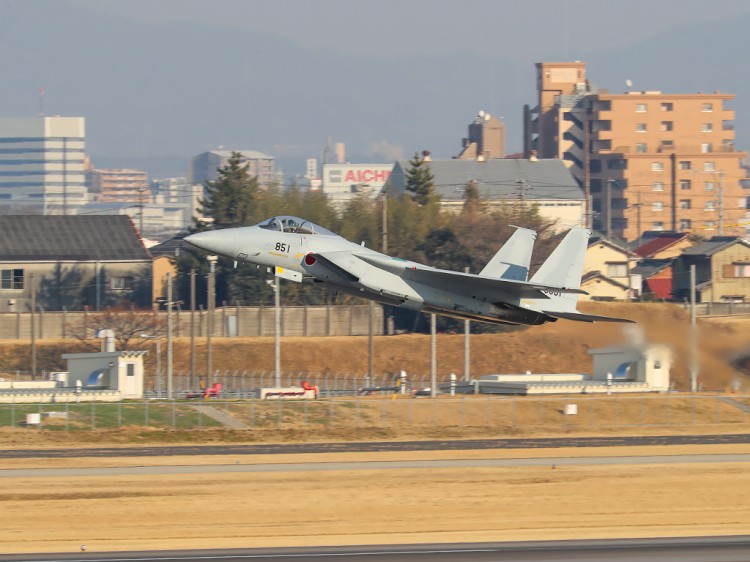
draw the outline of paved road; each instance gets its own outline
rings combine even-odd
[[[422,561],[456,562],[535,561],[578,562],[585,560],[616,562],[654,561],[662,562],[747,562],[750,558],[750,536],[714,537],[614,540],[551,541],[502,543],[484,543],[310,548],[138,552],[67,554],[0,555],[1,562],[146,562],[188,561],[203,562],[297,562],[301,560],[313,560],[317,562],[377,562]]]
[[[320,443],[263,444],[255,445],[211,445],[128,447],[120,448],[109,447],[87,448],[35,449],[0,450],[0,459],[19,458],[65,458],[96,457],[206,455],[250,455],[355,452],[419,451],[497,449],[535,449],[571,447],[595,447],[667,445],[724,444],[750,444],[750,434],[730,434],[726,435],[702,435],[607,437],[492,439],[411,441]]]

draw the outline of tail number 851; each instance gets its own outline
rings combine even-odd
[[[277,242],[275,246],[275,250],[279,252],[286,253],[290,252],[290,244],[283,243],[279,242]]]

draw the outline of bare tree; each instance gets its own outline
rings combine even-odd
[[[127,310],[113,308],[105,311],[85,314],[83,318],[67,325],[68,334],[93,349],[99,349],[102,341],[94,339],[99,330],[113,330],[118,350],[129,350],[134,343],[146,341],[146,336],[153,337],[163,335],[165,331],[165,321],[157,316],[155,312],[137,311],[133,309]]]

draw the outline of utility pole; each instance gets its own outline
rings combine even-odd
[[[195,292],[196,288],[195,286],[196,276],[195,269],[191,267],[190,274],[190,381],[190,390],[194,389],[195,359],[195,306],[196,296]]]
[[[383,191],[381,192],[382,206],[382,253],[387,254],[388,250],[388,224],[387,201],[387,192]]]
[[[274,333],[275,339],[274,367],[275,373],[275,384],[277,388],[281,388],[281,381],[280,350],[281,320],[280,315],[280,278],[274,274],[274,283],[275,327]]]
[[[211,384],[212,356],[212,342],[213,322],[215,299],[215,266],[218,256],[207,256],[210,266],[208,277],[207,290],[207,331],[206,364],[206,388]]]
[[[431,398],[436,398],[437,394],[436,367],[437,360],[436,353],[436,314],[430,314],[431,324],[431,359],[430,374]]]
[[[36,303],[36,294],[35,273],[30,273],[31,311],[30,322],[31,338],[31,374],[32,380],[35,380],[37,367],[36,362],[37,358],[36,355],[36,332],[35,325]]]
[[[642,205],[641,200],[641,193],[639,190],[637,193],[637,201],[636,205],[637,217],[637,236],[639,240],[642,234],[641,225],[641,209]]]
[[[612,231],[612,225],[611,214],[612,210],[611,206],[612,192],[612,184],[614,180],[610,179],[606,179],[606,200],[605,204],[606,210],[606,229],[607,237],[611,239]]]
[[[690,267],[690,384],[691,392],[694,393],[697,391],[698,361],[698,351],[697,349],[698,343],[696,317],[696,268],[695,264],[691,264]]]
[[[466,319],[464,321],[464,381],[470,381],[470,320]],[[469,272],[469,267],[467,266],[464,271],[468,274]]]
[[[166,358],[167,380],[167,399],[174,400],[173,375],[173,344],[172,340],[173,324],[172,314],[173,298],[173,290],[172,275],[170,271],[167,274],[167,343]]]
[[[144,193],[146,188],[143,186],[138,187],[139,197],[139,232],[142,238],[143,236],[143,232],[144,210]]]
[[[720,169],[719,174],[719,193],[718,226],[719,232],[719,236],[723,236],[724,232],[724,171]]]

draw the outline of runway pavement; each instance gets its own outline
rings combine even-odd
[[[513,458],[495,459],[443,459],[399,461],[323,462],[249,464],[243,464],[238,461],[234,464],[200,465],[101,467],[61,468],[46,468],[0,469],[0,478],[37,477],[65,477],[176,474],[194,474],[327,471],[457,468],[516,467],[531,467],[546,466],[552,468],[572,466],[709,463],[732,462],[750,462],[750,454],[699,454],[697,455],[647,455],[641,456]]]
[[[720,537],[557,541],[377,546],[309,548],[134,552],[53,554],[0,555],[0,562],[175,562],[296,562],[303,560],[313,560],[317,562],[419,562],[428,561],[447,562],[534,561],[579,562],[583,560],[592,560],[612,562],[747,562],[750,558],[750,536]]]
[[[534,449],[576,447],[597,447],[669,445],[738,444],[750,444],[750,434],[720,434],[716,435],[692,435],[589,437],[490,439],[474,439],[399,441],[319,443],[314,442],[246,445],[204,445],[170,446],[114,447],[24,449],[9,449],[0,451],[0,458],[58,458],[199,455],[245,455],[278,454],[378,452],[497,449]]]

